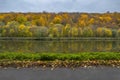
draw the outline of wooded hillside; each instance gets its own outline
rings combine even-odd
[[[45,12],[41,13],[0,13],[0,36],[5,37],[120,37],[120,13],[115,12],[115,13],[78,13],[50,13]]]

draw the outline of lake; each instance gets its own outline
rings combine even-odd
[[[43,41],[39,40],[41,41],[37,40],[0,40],[0,52],[21,52],[36,53],[41,53],[46,52],[44,53],[50,52],[48,53],[52,52],[51,53],[53,52],[58,53],[71,53],[86,52],[120,52],[120,41],[118,40],[103,40],[105,41],[101,40],[103,41],[99,40],[73,40],[75,41],[71,40],[67,40],[55,41],[56,40],[52,41]]]

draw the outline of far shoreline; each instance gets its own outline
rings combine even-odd
[[[120,40],[120,37],[114,37],[116,38],[112,37],[0,37],[0,40]]]

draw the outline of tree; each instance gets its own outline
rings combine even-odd
[[[48,28],[46,27],[40,26],[42,27],[36,27],[33,33],[35,33],[33,35],[37,37],[47,37],[48,35]]]
[[[88,22],[89,25],[94,24],[95,21],[94,18],[91,18]]]
[[[68,24],[66,24],[66,26],[62,28],[62,35],[63,37],[67,37],[70,36],[69,31],[70,33],[71,26]]]
[[[103,37],[104,35],[104,33],[103,28],[99,27],[96,29],[96,36],[99,37]]]
[[[57,37],[58,35],[58,29],[56,27],[53,27],[49,28],[49,32],[48,30],[49,34],[49,37]]]
[[[89,23],[89,19],[87,14],[81,14],[80,18],[78,20],[78,24],[80,27],[84,27],[83,28],[88,26],[89,25],[88,21]]]
[[[72,27],[70,31],[71,37],[78,37],[79,33],[78,28],[76,27]]]
[[[5,26],[5,23],[1,21],[0,23],[0,27]]]
[[[52,22],[55,24],[61,24],[62,23],[62,19],[58,16],[54,17],[54,18]]]
[[[105,28],[104,29],[104,36],[107,37],[112,37],[112,33],[111,29]]]
[[[82,28],[79,27],[78,30],[78,37],[82,37],[83,36],[83,32]]]
[[[114,29],[112,31],[112,37],[117,37],[117,31],[118,30]]]
[[[8,22],[7,25],[6,24],[3,28],[2,26],[3,29],[3,32],[2,32],[4,36],[13,36],[17,35],[19,23],[15,21],[10,21],[12,22]]]
[[[31,37],[32,35],[32,33],[30,31],[30,27],[28,26],[26,26],[22,24],[20,26],[19,24],[18,31],[18,35],[16,36],[21,37]]]
[[[118,29],[117,34],[118,37],[120,37],[120,29]]]
[[[51,27],[49,27],[49,37],[61,37],[62,36],[62,32],[63,26],[62,24],[51,24]]]
[[[86,37],[93,37],[94,35],[93,34],[93,30],[89,27],[87,27],[83,29],[83,36]]]
[[[17,22],[21,23],[19,24],[24,24],[27,20],[27,18],[23,15],[17,17]]]

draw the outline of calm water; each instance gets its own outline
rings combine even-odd
[[[30,41],[23,40],[25,41],[21,40],[13,40],[15,41],[9,40],[1,40],[0,43],[0,52],[35,52],[33,53],[40,52],[51,52],[66,53],[71,52],[69,53],[85,52],[92,52],[105,51],[103,52],[107,51],[106,52],[110,51],[115,52],[120,52],[120,41],[44,41],[28,40]]]

